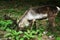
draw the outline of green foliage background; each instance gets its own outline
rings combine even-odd
[[[41,40],[43,31],[46,30],[46,29],[45,25],[40,24],[42,23],[40,19],[40,21],[37,20],[37,24],[38,23],[40,28],[37,30],[33,30],[35,29],[32,30],[28,30],[27,28],[27,30],[23,32],[24,31],[17,31],[14,29],[11,28],[13,27],[17,27],[13,25],[14,26],[11,26],[13,22],[12,20],[5,20],[3,19],[3,15],[7,14],[8,15],[11,17],[17,19],[15,18],[19,19],[28,8],[34,6],[47,5],[53,5],[60,6],[60,0],[0,0],[0,30],[6,31],[6,34],[3,36],[5,37],[12,40],[24,40],[26,38],[28,40],[32,38],[35,39],[33,38],[38,38],[38,40]],[[56,28],[57,32],[53,33],[54,34],[56,39],[56,40],[60,40],[60,14],[59,12],[56,18],[56,23],[57,27]],[[47,35],[51,35],[52,33],[50,32],[49,31]],[[22,35],[24,36],[21,36]]]

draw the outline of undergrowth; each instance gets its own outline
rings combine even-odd
[[[13,22],[10,20],[6,20],[0,19],[0,30],[6,31],[8,33],[3,36],[7,38],[7,39],[14,40],[30,40],[36,38],[39,40],[42,40],[42,35],[46,28],[43,27],[43,25],[40,25],[39,29],[37,30],[32,29],[32,30],[27,29],[26,31],[17,31],[12,28],[11,29],[11,24],[12,26],[13,28],[14,26],[12,24]],[[56,40],[60,40],[60,37],[56,36],[58,35],[57,31],[56,33],[53,34],[55,34],[55,38]],[[48,31],[47,35],[51,35],[53,33],[49,32]],[[60,31],[59,26],[56,28],[58,31]],[[56,18],[56,22],[58,22],[59,19]]]
[[[11,16],[12,18],[16,18],[19,19],[28,8],[32,6],[36,6],[37,5],[38,6],[38,5],[42,5],[42,2],[45,2],[43,4],[48,3],[46,2],[47,0],[44,1],[41,0],[41,2],[39,1],[37,2],[37,1],[34,2],[31,0],[32,2],[29,1],[29,0],[26,0],[26,2],[25,2],[26,4],[24,4],[23,0],[22,0],[22,2],[19,2],[19,1],[17,2],[17,1],[15,1],[16,3],[15,4],[14,3],[13,4],[12,3],[10,4],[10,2],[8,1],[5,2],[5,1],[2,1],[2,2],[0,0],[1,4],[0,5],[1,7],[0,7],[1,10],[0,10],[0,30],[6,31],[7,33],[3,36],[9,40],[10,39],[10,40],[30,40],[33,39],[34,40],[34,39],[37,39],[37,40],[42,40],[42,35],[43,33],[47,29],[47,27],[45,27],[46,26],[41,24],[43,22],[38,21],[38,24],[39,26],[38,27],[40,28],[36,30],[35,29],[29,30],[29,29],[26,29],[26,31],[16,31],[16,28],[17,26],[14,24],[14,25],[12,25],[13,24],[13,21],[12,20],[4,20],[4,19],[2,19],[3,17],[2,17],[4,14],[7,14],[8,16]],[[56,29],[57,31],[55,33],[53,33],[53,35],[54,35],[56,40],[60,40],[60,13],[57,15],[57,17],[56,17],[56,24],[57,26],[56,26]],[[50,30],[47,34],[48,36],[52,34]],[[29,4],[26,3],[27,1]],[[8,4],[7,2],[9,2]],[[32,26],[32,27],[34,27]],[[39,2],[39,3],[38,3]],[[53,3],[53,2],[52,3]],[[48,24],[47,24],[48,25]]]

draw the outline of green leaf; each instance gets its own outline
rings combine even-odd
[[[20,31],[19,30],[18,34],[22,34],[24,32]]]
[[[8,33],[3,36],[5,37],[11,36],[11,33]]]
[[[12,30],[8,28],[6,30],[7,32],[11,32]]]
[[[20,36],[16,36],[16,40],[19,40]]]
[[[24,38],[19,39],[22,40],[24,40]]]
[[[27,30],[28,33],[30,33],[30,30]]]
[[[56,40],[60,40],[60,37],[57,37]]]

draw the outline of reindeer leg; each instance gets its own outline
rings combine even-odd
[[[32,31],[33,21],[34,20],[28,20],[30,24],[29,26],[29,30],[30,28]]]
[[[49,19],[48,17],[49,25],[49,26],[54,27],[55,27],[55,21],[54,23],[55,19],[54,17],[50,17]]]
[[[28,20],[30,24],[29,27],[29,29],[32,29],[32,20]]]
[[[56,15],[55,14],[57,13],[49,13],[48,17],[49,25],[48,29],[52,30],[54,33],[55,29],[55,25],[56,27],[55,23],[55,19]]]
[[[37,30],[38,29],[37,20],[36,22],[34,18],[32,26],[34,25],[34,29]]]
[[[31,31],[35,22],[35,19],[32,20],[29,20],[30,24],[30,28],[29,29],[31,28]]]
[[[48,29],[50,29],[53,33],[56,29],[55,28],[55,18],[53,17],[52,16],[49,20],[49,25]]]
[[[37,31],[38,28],[37,21],[34,21],[34,25]]]

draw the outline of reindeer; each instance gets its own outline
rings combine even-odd
[[[20,20],[19,18],[18,25],[20,28],[21,29],[25,27],[26,26],[28,26],[32,23],[28,21],[31,20],[33,25],[35,21],[36,23],[36,20],[41,19],[48,18],[49,23],[49,27],[55,27],[55,18],[57,14],[60,10],[60,8],[56,6],[50,5],[43,5],[45,6],[32,7],[27,10],[21,18]]]

